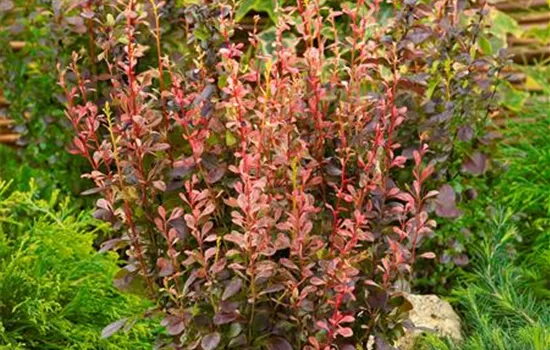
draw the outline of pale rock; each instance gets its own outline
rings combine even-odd
[[[420,295],[408,294],[406,297],[411,303],[413,307],[409,314],[409,318],[414,327],[413,329],[407,330],[405,335],[397,341],[397,349],[402,350],[414,350],[414,343],[416,338],[423,333],[432,332],[442,337],[449,337],[456,342],[460,342],[462,340],[460,319],[449,303],[441,299],[435,295]]]

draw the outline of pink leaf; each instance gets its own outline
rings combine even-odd
[[[351,337],[353,334],[353,332],[351,328],[348,327],[338,328],[338,333],[344,337]]]

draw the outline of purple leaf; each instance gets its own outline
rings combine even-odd
[[[110,210],[104,209],[97,209],[97,210],[93,212],[92,216],[96,219],[104,221],[107,221],[111,219],[112,218],[112,214]]]
[[[474,175],[479,175],[484,174],[487,169],[488,158],[486,154],[477,151],[472,155],[465,159],[462,165],[462,172],[468,172]]]
[[[95,15],[96,14],[92,11],[88,9],[85,9],[80,15],[86,19],[93,19]]]
[[[433,116],[429,118],[428,123],[432,124],[433,123],[441,123],[446,122],[450,120],[452,116],[452,112],[451,110],[447,110],[443,112]]]
[[[393,348],[382,336],[378,335],[375,336],[375,341],[376,349],[385,350],[392,350]]]
[[[341,350],[356,350],[356,347],[350,344],[343,344],[345,345],[341,346]]]
[[[199,96],[197,96],[193,102],[193,105],[196,106],[203,101],[204,101],[210,98],[215,91],[215,86],[211,84],[208,84],[203,90]]]
[[[213,184],[221,180],[224,175],[226,171],[226,167],[223,163],[215,168],[209,171],[206,177],[206,181],[210,184]]]
[[[65,19],[67,22],[68,23],[75,26],[80,26],[84,25],[84,21],[82,17],[76,16],[68,16],[70,17],[66,17]]]
[[[474,135],[474,131],[471,126],[467,125],[460,127],[457,132],[457,135],[460,140],[466,142],[470,141],[473,137]]]
[[[219,312],[214,316],[213,321],[215,325],[221,325],[230,323],[234,321],[237,317],[236,313],[229,313]]]
[[[222,300],[226,300],[231,297],[238,293],[240,291],[242,284],[242,280],[240,279],[233,279],[227,286],[222,296]]]
[[[127,245],[127,241],[124,240],[119,238],[115,238],[107,241],[101,244],[101,248],[98,253],[103,253],[107,251],[110,251],[114,249],[119,249]]]
[[[292,350],[292,346],[288,343],[288,341],[283,338],[279,337],[269,339],[269,343],[267,345],[267,349],[270,350]]]
[[[82,192],[79,194],[84,196],[94,194],[99,192],[102,190],[99,188],[91,188],[93,189],[89,189]]]
[[[428,29],[423,28],[419,28],[410,32],[407,36],[407,38],[413,42],[415,44],[419,44],[426,40],[427,39],[432,35],[431,31]]]
[[[177,162],[174,167],[169,173],[169,177],[172,179],[178,180],[189,174],[194,170],[196,165],[194,159],[191,157],[189,157]]]
[[[207,335],[202,339],[201,344],[203,350],[212,350],[216,349],[216,348],[220,342],[221,338],[220,334],[216,332],[214,332]]]
[[[367,301],[368,303],[372,308],[381,309],[385,308],[388,302],[389,297],[387,292],[379,288],[375,288],[377,289],[372,290],[368,297]]]
[[[469,263],[469,259],[467,255],[463,254],[461,254],[453,257],[453,262],[458,266],[464,266],[468,264]]]
[[[168,334],[173,335],[177,335],[183,332],[184,328],[184,322],[183,318],[176,316],[168,316],[161,321],[161,325],[165,327]]]
[[[332,160],[326,164],[325,167],[326,173],[330,176],[338,177],[339,176],[342,174],[342,170],[340,164],[336,163],[338,162],[334,160]]]
[[[245,346],[246,344],[246,336],[242,334],[238,336],[230,341],[229,346],[230,348],[238,346]]]
[[[186,239],[188,236],[188,229],[187,224],[186,224],[184,219],[180,217],[180,218],[175,219],[170,221],[168,224],[171,228],[175,229],[178,234],[178,238],[182,241]]]
[[[478,194],[476,190],[472,188],[465,190],[465,197],[469,200],[475,200],[477,198]]]
[[[280,291],[285,289],[285,286],[281,284],[275,284],[268,287],[261,292],[260,291],[260,295],[263,295]]]
[[[6,12],[14,8],[14,3],[10,0],[3,0],[1,1],[0,2],[0,12]]]
[[[101,334],[101,338],[107,338],[111,336],[119,330],[125,325],[128,320],[128,318],[125,318],[118,320],[110,324],[103,329]]]
[[[451,185],[445,184],[439,189],[439,193],[436,199],[436,205],[435,209],[438,216],[446,218],[454,218],[458,217],[463,214],[456,206],[456,195],[454,190]]]

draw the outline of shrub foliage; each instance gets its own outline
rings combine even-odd
[[[488,167],[486,127],[500,63],[483,54],[479,40],[484,37],[486,2],[396,1],[390,6],[360,0],[337,8],[323,7],[319,1],[297,1],[295,6],[275,8],[271,40],[266,40],[256,21],[247,45],[231,39],[238,26],[233,9],[222,2],[199,2],[189,5],[195,15],[185,18],[183,57],[162,49],[161,3],[144,4],[131,0],[119,6],[106,7],[94,33],[99,49],[98,63],[108,74],[103,87],[107,101],[95,98],[95,78],[83,72],[76,52],[68,69],[62,70],[60,83],[67,98],[67,116],[76,132],[70,151],[87,159],[91,171],[83,176],[95,182],[88,194],[100,193],[95,216],[111,222],[120,234],[104,244],[104,249],[123,249],[129,264],[117,275],[116,284],[123,289],[146,290],[166,315],[162,323],[172,337],[165,342],[174,347],[211,349],[228,346],[279,349],[301,348],[310,349],[354,348],[372,342],[382,349],[400,334],[409,305],[401,292],[410,286],[418,257],[434,259],[434,253],[421,251],[421,244],[434,233],[433,211],[444,218],[458,216],[454,190],[448,185],[433,191],[461,171],[482,175]],[[152,36],[156,45],[144,46],[143,36]],[[145,64],[156,57],[153,67]]]

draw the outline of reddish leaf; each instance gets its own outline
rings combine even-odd
[[[321,279],[317,277],[312,277],[310,281],[310,283],[317,286],[324,285],[325,283],[326,282]]]
[[[338,333],[344,337],[351,337],[353,334],[353,332],[351,328],[348,327],[338,328]]]
[[[148,149],[152,152],[156,152],[163,151],[170,149],[170,145],[166,143],[159,143],[154,145]]]

